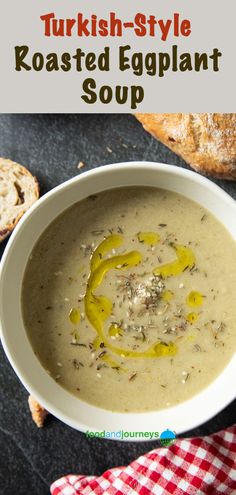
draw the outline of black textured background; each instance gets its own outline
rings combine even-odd
[[[147,160],[171,163],[180,166],[187,166],[184,162],[142,130],[141,126],[132,116],[126,115],[0,115],[0,155],[19,162],[29,168],[38,178],[42,194],[57,185],[79,173],[97,166],[115,162],[135,160]],[[27,405],[27,393],[12,370],[1,348],[0,351],[0,495],[48,495],[50,483],[58,477],[68,473],[98,474],[112,466],[126,464],[142,453],[157,446],[156,442],[144,443],[125,443],[86,438],[83,434],[75,431],[53,418],[49,419],[45,428],[38,430],[32,422]],[[185,435],[205,435],[235,423],[235,402],[210,421]],[[218,182],[223,188],[236,198],[236,183]],[[78,161],[82,161],[87,165],[80,172],[77,167]],[[3,242],[0,249],[1,254],[7,242]]]

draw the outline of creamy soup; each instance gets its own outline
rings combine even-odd
[[[236,306],[235,302],[236,284],[236,244],[227,231],[210,213],[194,202],[178,194],[155,188],[134,187],[117,189],[95,195],[75,204],[55,220],[40,237],[30,257],[23,282],[22,301],[24,319],[29,338],[36,355],[51,377],[63,387],[83,400],[102,408],[125,412],[155,410],[168,407],[186,400],[204,388],[217,376],[230,360],[236,347]]]

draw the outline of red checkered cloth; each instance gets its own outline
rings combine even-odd
[[[68,475],[54,482],[51,487],[51,495],[133,495],[137,494],[144,495],[217,495],[221,494],[228,495],[236,495],[236,425],[232,427],[210,436],[187,439],[178,439],[169,447],[163,447],[153,450],[147,454],[143,455],[126,467],[122,467],[110,469],[100,476]]]

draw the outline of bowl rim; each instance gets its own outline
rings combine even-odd
[[[114,170],[118,173],[123,170],[134,168],[139,169],[151,170],[177,176],[202,185],[213,192],[218,198],[222,198],[232,208],[234,208],[236,214],[236,203],[233,198],[216,184],[205,177],[185,168],[163,163],[142,161],[131,161],[104,165],[82,173],[66,181],[52,189],[45,194],[26,212],[11,235],[2,257],[0,268],[0,315],[4,313],[2,306],[2,292],[6,266],[8,261],[14,253],[18,237],[23,229],[33,216],[35,211],[39,211],[42,205],[45,205],[53,197],[59,194],[64,190],[69,189],[75,184],[79,184],[91,177],[95,177]],[[19,368],[16,362],[11,344],[9,346],[7,331],[4,327],[1,315],[0,333],[3,347],[9,361],[14,370],[25,387],[41,404],[55,416],[70,426],[81,431],[86,432],[88,429],[87,425],[80,422],[79,420],[75,421],[61,412],[52,402],[50,398],[44,396],[30,381],[30,377],[26,377],[24,372]],[[235,394],[232,386],[232,392],[227,392],[222,388],[225,395],[221,397],[217,406],[211,407],[209,412],[201,412],[200,419],[198,416],[189,418],[185,412],[192,409],[187,407],[187,404],[192,403],[194,399],[203,393],[201,392],[197,394],[188,400],[177,405],[162,411],[181,410],[185,417],[187,426],[181,429],[176,433],[182,433],[194,428],[207,421],[217,414],[235,398]],[[158,415],[159,411],[155,411],[140,413],[117,413],[96,407],[86,403],[86,405],[93,413],[98,409],[109,415],[124,416],[131,418],[135,416],[144,416],[147,418],[154,414]],[[233,357],[230,362],[215,379],[213,383],[219,382],[219,378],[232,363]],[[132,441],[140,441],[144,438],[133,438]],[[38,234],[36,241],[43,232],[44,228]],[[89,428],[89,431],[99,431],[95,428]],[[210,388],[211,384],[202,390],[206,391]],[[112,187],[106,187],[102,190],[108,190]],[[123,438],[123,440],[130,441],[130,439]],[[118,184],[113,187],[121,187]],[[152,440],[145,438],[145,441]],[[79,398],[78,402],[83,402]],[[34,245],[32,244],[31,251]],[[69,207],[67,206],[64,211]]]

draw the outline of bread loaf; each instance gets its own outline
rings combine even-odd
[[[146,130],[180,156],[196,170],[206,175],[224,179],[232,180],[236,180],[236,114],[220,114],[216,113],[188,114],[180,114],[137,114],[136,116]]]
[[[9,235],[19,220],[26,211],[39,197],[39,187],[37,181],[26,168],[8,159],[0,158],[0,242]]]

